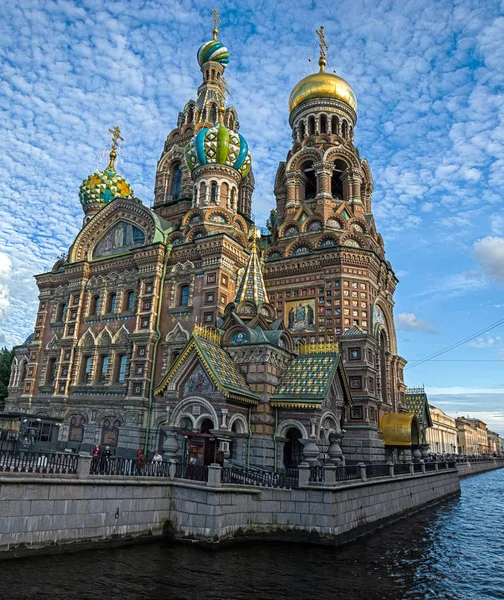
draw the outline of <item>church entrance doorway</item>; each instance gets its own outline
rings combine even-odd
[[[290,428],[286,434],[287,441],[284,446],[284,468],[297,467],[302,460],[302,453],[301,432],[296,428]]]

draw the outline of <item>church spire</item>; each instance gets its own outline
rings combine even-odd
[[[257,304],[268,303],[268,298],[261,268],[258,255],[257,236],[257,226],[253,225],[253,236],[251,252],[245,272],[236,293],[235,299],[235,303],[250,301]]]

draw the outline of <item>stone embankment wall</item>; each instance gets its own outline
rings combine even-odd
[[[106,541],[167,534],[178,539],[215,543],[247,536],[263,536],[273,540],[286,539],[332,544],[340,544],[429,504],[460,493],[459,477],[456,469],[342,483],[331,487],[319,484],[310,484],[301,489],[280,489],[233,485],[220,485],[220,467],[213,467],[208,484],[175,479],[132,477],[21,476],[13,474],[0,477],[0,550],[17,552],[79,542]]]
[[[497,459],[493,460],[477,462],[457,463],[457,468],[460,477],[465,477],[492,470],[504,467],[504,459]]]

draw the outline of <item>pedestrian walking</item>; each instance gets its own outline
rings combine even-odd
[[[146,463],[146,457],[141,449],[140,448],[137,452],[136,465],[136,476],[143,475],[144,471]]]

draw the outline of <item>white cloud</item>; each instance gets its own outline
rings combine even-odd
[[[504,281],[504,237],[486,237],[476,242],[473,247],[472,252],[473,256],[480,264],[483,270],[498,281]]]
[[[470,346],[477,348],[486,348],[491,347],[497,344],[502,340],[500,336],[493,337],[487,336],[486,338],[482,337],[478,337],[478,338],[471,342]]]
[[[396,317],[396,323],[398,328],[407,331],[419,331],[428,333],[432,334],[436,333],[435,329],[431,323],[420,319],[413,313],[402,312],[404,313],[399,313]]]
[[[3,252],[0,252],[0,325],[9,306],[9,289],[8,285],[11,277],[11,262],[9,256]]]

